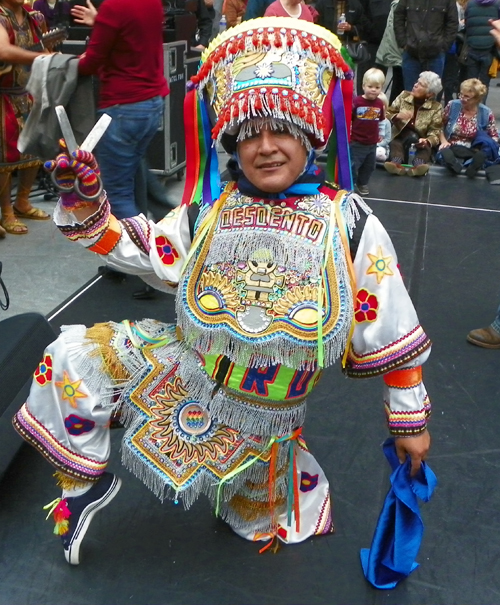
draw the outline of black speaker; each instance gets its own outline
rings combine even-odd
[[[148,164],[152,170],[165,176],[170,176],[174,174],[181,175],[186,163],[186,154],[184,134],[183,108],[186,86],[186,69],[185,65],[186,45],[185,41],[163,44],[164,54],[164,62],[165,76],[170,86],[170,93],[165,99],[165,109],[162,124],[150,144],[147,151]]]
[[[5,319],[0,322],[0,472],[0,477],[4,473],[23,442],[12,426],[12,418],[21,406],[25,402],[29,392],[32,376],[42,358],[44,349],[56,338],[56,334],[43,315],[36,313],[25,313]]]

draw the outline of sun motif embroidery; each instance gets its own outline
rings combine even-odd
[[[172,460],[177,460],[181,463],[188,464],[193,462],[202,463],[208,460],[216,461],[222,455],[226,454],[236,442],[238,436],[236,430],[220,425],[213,425],[207,413],[203,412],[195,402],[186,402],[187,393],[183,387],[180,378],[176,377],[172,383],[167,383],[163,392],[159,393],[154,397],[156,403],[151,408],[152,417],[150,424],[152,430],[151,439],[162,444],[158,448],[163,454],[167,453]]]
[[[71,381],[67,372],[64,370],[63,377],[63,381],[54,382],[56,386],[62,389],[62,401],[67,400],[71,407],[76,408],[78,407],[76,399],[81,398],[87,398],[87,394],[84,393],[78,390],[82,381],[82,379],[72,382]]]
[[[385,275],[392,276],[394,274],[389,265],[392,261],[392,256],[383,256],[382,246],[378,246],[377,255],[375,255],[368,253],[367,255],[372,263],[367,270],[366,274],[375,274],[377,280],[377,284],[380,284]]]
[[[378,300],[376,296],[364,288],[359,290],[356,297],[355,310],[355,321],[358,323],[367,322],[372,322],[377,319],[378,311]]]
[[[48,383],[52,382],[52,357],[50,354],[46,354],[44,358],[40,363],[37,369],[34,373],[34,379],[41,387]]]
[[[156,248],[160,259],[164,265],[171,266],[175,264],[179,258],[179,254],[178,252],[171,243],[164,235],[155,238]]]

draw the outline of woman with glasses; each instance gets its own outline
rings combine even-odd
[[[479,79],[474,78],[462,81],[459,99],[450,101],[444,109],[443,130],[441,134],[438,158],[453,174],[460,174],[465,165],[465,173],[467,177],[474,178],[478,171],[488,160],[493,161],[498,157],[498,134],[494,116],[490,108],[480,102],[486,93],[486,87]]]

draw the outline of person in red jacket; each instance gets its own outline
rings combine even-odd
[[[112,117],[112,121],[96,149],[104,186],[111,201],[114,213],[119,219],[138,215],[134,187],[136,172],[150,142],[160,125],[164,107],[163,98],[170,92],[164,75],[163,58],[163,35],[162,31],[163,11],[161,0],[106,0],[97,12],[91,1],[87,0],[87,6],[74,6],[71,11],[76,23],[94,26],[89,44],[79,63],[79,73],[83,75],[98,75],[100,84],[98,114],[106,113]]]

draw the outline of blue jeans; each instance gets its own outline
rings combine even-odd
[[[431,59],[421,62],[417,59],[413,57],[405,50],[402,55],[402,64],[404,84],[405,90],[410,91],[412,90],[413,86],[417,81],[421,72],[426,71],[431,71],[437,74],[441,78],[443,74],[446,54],[443,52]]]
[[[158,96],[142,102],[116,105],[98,111],[99,116],[106,112],[113,119],[96,148],[96,155],[100,168],[104,187],[107,193],[113,214],[119,219],[135,216],[139,213],[136,203],[134,189],[136,172],[150,142],[160,126],[164,105],[163,99]]]

